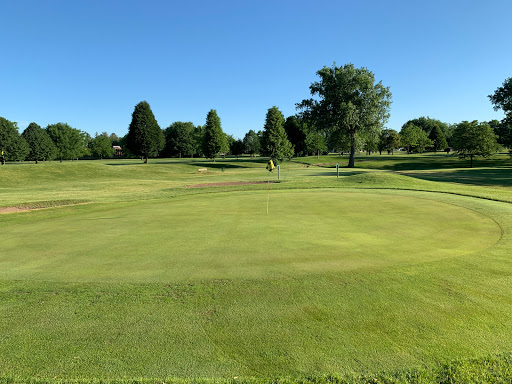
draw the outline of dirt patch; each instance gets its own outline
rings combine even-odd
[[[19,212],[27,212],[27,211],[66,206],[80,205],[89,203],[89,200],[62,200],[58,201],[46,201],[34,202],[20,205],[16,206],[4,207],[0,207],[0,214],[14,213]]]
[[[9,213],[21,212],[31,210],[28,208],[10,207],[0,207],[0,214]]]
[[[210,183],[196,184],[187,186],[186,188],[196,188],[215,187],[229,186],[246,185],[263,184],[267,184],[268,182],[266,181],[256,181],[248,182],[241,181],[237,182],[228,182]],[[278,182],[272,181],[269,182],[271,183],[276,183]]]

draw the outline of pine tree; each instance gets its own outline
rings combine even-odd
[[[433,141],[432,149],[436,152],[439,150],[443,150],[447,148],[448,146],[445,135],[444,134],[441,128],[437,125],[432,128],[432,129],[429,135],[429,139]]]
[[[206,158],[212,158],[215,162],[215,159],[219,153],[225,146],[225,139],[226,139],[221,127],[221,123],[220,119],[217,114],[216,110],[213,109],[208,112],[206,122],[204,129],[203,152]]]
[[[147,163],[150,156],[154,157],[158,155],[159,151],[163,149],[165,143],[163,133],[158,124],[149,105],[145,100],[135,106],[127,137],[127,147],[132,153],[143,158],[145,163]]]
[[[292,157],[294,153],[292,145],[288,139],[284,127],[284,116],[275,105],[274,106],[267,111],[263,135],[263,143],[262,154],[271,158],[276,163],[278,163],[287,157]]]

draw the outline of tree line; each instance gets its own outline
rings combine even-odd
[[[203,156],[214,160],[221,155],[260,154],[279,162],[286,158],[331,152],[347,153],[349,157],[349,167],[353,167],[356,152],[386,152],[392,154],[400,148],[409,153],[431,151],[456,151],[461,158],[480,156],[487,157],[496,152],[500,146],[512,148],[512,78],[508,78],[489,98],[495,110],[502,109],[507,116],[501,121],[494,120],[489,122],[467,121],[450,125],[429,117],[421,117],[410,120],[402,126],[400,132],[384,127],[390,115],[391,93],[389,88],[376,81],[373,73],[365,68],[356,68],[351,64],[339,67],[335,65],[318,70],[319,81],[313,82],[310,87],[312,98],[303,100],[296,104],[298,113],[286,118],[276,106],[268,109],[263,129],[258,131],[250,130],[241,140],[222,132],[220,116],[213,109],[208,112],[205,125],[195,125],[191,122],[174,122],[164,129],[160,128],[147,102],[143,101],[135,106],[127,135],[121,138],[105,133],[93,137],[64,123],[51,124],[44,129],[32,122],[20,135],[16,123],[0,117],[0,147],[3,163],[7,160],[33,160],[72,159],[85,156],[100,158],[114,156],[113,145],[120,145],[125,156],[137,156],[147,162],[150,157],[166,157]]]

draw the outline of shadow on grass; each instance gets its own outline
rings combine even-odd
[[[216,168],[251,168],[250,163],[262,164],[266,164],[268,160],[263,158],[256,158],[252,159],[248,158],[240,158],[238,161],[236,158],[216,159],[215,163],[211,159],[199,158],[178,158],[174,159],[150,159],[148,164],[159,165],[185,165]],[[143,161],[137,161],[136,159],[132,159],[125,162],[111,162],[104,164],[109,166],[146,165]]]
[[[508,187],[512,186],[512,168],[508,167],[502,167],[504,168],[474,169],[462,169],[445,172],[413,173],[415,172],[404,172],[405,175],[425,180],[443,182],[451,182],[464,184],[488,186],[497,186]]]
[[[430,155],[414,156],[416,155],[386,156],[369,158],[366,162],[363,161],[359,166],[363,168],[389,170],[396,171],[442,169],[450,169],[464,167],[469,167],[469,160],[461,160],[454,154],[449,155],[441,154],[434,154]],[[473,167],[487,167],[491,168],[504,167],[508,167],[512,166],[512,162],[510,159],[498,158],[484,159],[478,158],[473,161]]]
[[[334,171],[325,171],[327,172],[317,173],[313,173],[305,175],[306,176],[311,176],[316,177],[320,176],[325,177],[332,177],[336,178],[338,172]],[[340,177],[349,176],[353,176],[365,173],[367,173],[368,172],[358,171],[344,172],[340,171],[339,174]]]

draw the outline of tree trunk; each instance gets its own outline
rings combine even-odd
[[[146,157],[148,156],[144,157],[144,163],[147,164],[148,162],[148,157]]]
[[[38,164],[38,160],[36,158],[35,163],[36,164]]]
[[[473,166],[473,156],[471,153],[470,158],[470,168],[474,167]]]
[[[355,166],[355,131],[353,134],[351,131],[350,136],[351,144],[349,161],[348,166],[348,168],[354,168]]]
[[[318,148],[317,153],[317,159],[319,159],[320,151]]]

